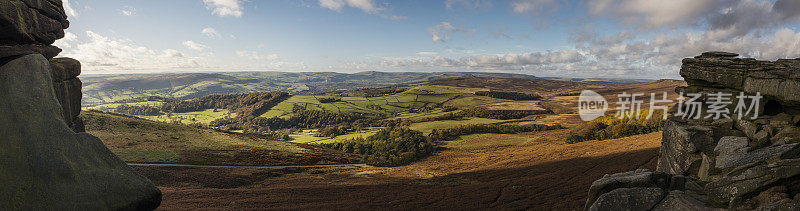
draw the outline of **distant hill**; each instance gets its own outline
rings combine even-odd
[[[532,92],[543,94],[552,93],[556,93],[588,88],[595,88],[602,87],[602,85],[590,83],[569,81],[543,79],[535,78],[510,78],[488,77],[466,77],[462,78],[444,79],[431,82],[431,84],[457,87],[476,88],[484,88],[496,91]]]
[[[281,72],[239,72],[217,73],[181,73],[147,74],[95,75],[82,76],[84,97],[81,103],[85,106],[91,106],[119,101],[133,98],[154,96],[170,98],[184,99],[201,97],[212,94],[224,94],[275,91],[282,91],[294,94],[312,94],[346,89],[378,87],[402,84],[411,84],[446,78],[473,77],[536,78],[535,76],[520,74],[463,72],[445,72],[433,73],[411,72],[380,72],[370,71],[349,74],[345,73],[323,72],[303,72],[299,73]]]

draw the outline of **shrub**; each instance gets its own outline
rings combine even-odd
[[[116,107],[113,111],[116,113],[126,114],[131,115],[154,116],[160,115],[161,113],[159,108],[148,106],[131,106],[123,104]]]
[[[482,124],[467,124],[465,125],[459,125],[455,127],[447,129],[434,129],[429,135],[433,140],[442,141],[452,140],[460,136],[464,135],[484,133],[509,134],[528,132],[562,129],[562,125],[545,125],[541,124],[525,125],[504,125]]]
[[[328,126],[321,129],[313,136],[318,137],[330,137],[332,138],[340,135],[344,135],[345,134],[351,130],[348,126],[342,125],[336,125],[332,126]]]
[[[626,117],[621,119],[613,116],[604,116],[587,123],[582,126],[574,128],[570,133],[566,140],[567,143],[575,143],[592,140],[600,140],[613,139],[661,131],[664,123],[663,116],[663,112],[659,111],[655,111],[650,119],[646,118],[648,114],[647,112],[643,112],[637,117],[630,118]]]
[[[434,152],[434,143],[420,132],[405,128],[395,127],[381,130],[375,134],[364,138],[356,138],[343,141],[344,142],[322,144],[323,146],[344,151],[350,153],[354,153],[362,155],[362,160],[369,165],[378,166],[397,166],[407,164],[417,160],[428,156]]]
[[[541,99],[541,96],[534,94],[515,92],[510,92],[490,91],[477,91],[479,92],[475,92],[475,95],[481,96],[485,96],[494,98],[512,100],[536,100]]]
[[[343,101],[339,98],[335,98],[331,97],[329,98],[320,98],[317,100],[321,103],[331,103],[339,102]]]

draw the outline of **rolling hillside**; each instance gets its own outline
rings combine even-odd
[[[140,97],[156,96],[168,98],[184,99],[201,97],[212,94],[226,94],[271,91],[282,91],[294,94],[310,94],[357,88],[378,87],[402,84],[411,84],[424,82],[437,79],[468,76],[497,77],[526,78],[535,78],[534,76],[518,74],[488,73],[428,73],[406,72],[395,73],[381,72],[363,72],[350,74],[327,72],[303,72],[299,73],[277,72],[231,72],[227,73],[186,73],[152,74],[104,75],[85,75],[80,77],[83,83],[83,94],[82,105],[87,107],[116,102],[122,100]]]

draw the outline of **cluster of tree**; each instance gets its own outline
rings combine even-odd
[[[540,96],[536,94],[527,93],[513,92],[491,91],[480,91],[473,93],[476,95],[480,96],[484,96],[501,99],[514,100],[536,100],[541,99],[541,96]]]
[[[342,101],[341,98],[327,97],[325,98],[318,98],[317,100],[321,103],[331,103],[340,102]]]
[[[173,99],[169,98],[162,97],[158,96],[149,96],[145,97],[141,97],[126,99],[115,101],[115,103],[130,103],[141,102],[156,101],[163,102],[174,101]]]
[[[290,128],[321,128],[332,125],[346,125],[357,128],[366,127],[373,125],[380,122],[381,117],[363,113],[337,113],[320,110],[307,110],[300,106],[295,106],[291,117],[285,119],[278,117],[265,118],[265,117],[244,116],[240,115],[236,117],[218,119],[211,122],[209,126],[231,130],[257,131],[267,131]]]
[[[395,94],[405,92],[408,88],[390,87],[384,87],[382,88],[368,88],[352,90],[347,91],[343,92],[333,93],[341,96],[360,97],[375,97]]]
[[[221,94],[209,95],[204,97],[187,100],[166,102],[161,109],[163,112],[174,113],[179,113],[197,111],[208,109],[227,109],[232,112],[237,113],[241,116],[258,116],[264,113],[277,104],[289,97],[286,92],[267,92],[240,94]]]
[[[159,108],[150,106],[143,106],[145,105],[140,106],[134,105],[134,106],[124,104],[117,106],[112,112],[131,115],[152,116],[157,116],[161,114],[161,110]]]
[[[473,117],[486,118],[506,120],[511,119],[519,119],[532,115],[548,113],[552,111],[544,110],[491,110],[484,108],[472,108],[463,110],[458,114],[464,117]]]
[[[577,96],[581,94],[581,92],[567,92],[565,93],[559,93],[555,95],[557,96]]]
[[[459,125],[455,127],[447,129],[434,129],[429,135],[430,138],[437,141],[443,141],[452,140],[464,135],[485,133],[508,134],[512,134],[526,132],[543,131],[548,130],[563,129],[562,125],[546,125],[542,124],[522,125],[504,125],[482,124],[468,124],[464,125]]]
[[[589,122],[582,126],[574,128],[570,133],[566,141],[568,143],[575,143],[592,140],[602,140],[626,137],[634,135],[651,133],[654,132],[661,131],[665,121],[663,118],[663,112],[657,111],[649,118],[647,118],[648,112],[643,112],[637,117],[629,117],[621,118],[610,116],[601,117]]]
[[[331,138],[348,133],[351,129],[349,126],[345,125],[335,125],[331,126],[327,126],[320,129],[317,132],[314,136],[319,137],[331,137]]]
[[[377,166],[397,166],[407,164],[430,155],[435,151],[435,146],[433,141],[419,132],[406,128],[395,127],[382,130],[366,138],[361,137],[340,142],[323,144],[323,146],[344,151],[350,153],[361,154],[364,162],[370,165]]]
[[[464,118],[471,117],[498,119],[506,120],[511,119],[518,119],[533,115],[547,113],[550,111],[521,110],[490,110],[483,108],[471,108],[457,112],[453,112],[435,116],[412,119],[401,119],[384,120],[378,125],[386,127],[403,126],[408,126],[414,123],[450,120],[463,120]],[[451,109],[447,109],[444,111],[454,111]],[[453,107],[448,107],[454,109]]]

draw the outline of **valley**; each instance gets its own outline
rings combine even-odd
[[[459,77],[417,83],[333,91],[314,94],[287,94],[272,92],[211,96],[189,99],[147,97],[85,107],[82,116],[87,124],[87,131],[100,137],[109,148],[127,162],[177,164],[172,166],[134,165],[135,169],[153,181],[165,194],[163,208],[309,209],[320,208],[350,209],[387,207],[436,209],[456,204],[465,209],[488,204],[495,208],[536,207],[556,209],[580,209],[585,199],[585,189],[595,180],[607,173],[654,167],[661,134],[657,132],[599,141],[591,140],[569,144],[568,137],[585,124],[578,116],[574,105],[578,97],[572,93],[585,89],[593,89],[611,101],[621,92],[669,93],[669,97],[677,97],[673,89],[685,82],[669,80],[643,83],[601,84],[531,78]],[[418,132],[434,146],[432,152],[418,152],[413,156],[398,154],[365,154],[363,150],[345,150],[341,144],[361,142],[396,126]],[[159,112],[155,115],[115,114],[115,111],[139,111],[151,107]],[[358,164],[353,166],[340,166],[335,164]],[[392,200],[403,198],[402,204]],[[229,102],[211,104],[205,102]],[[442,133],[455,135],[438,136]]]

